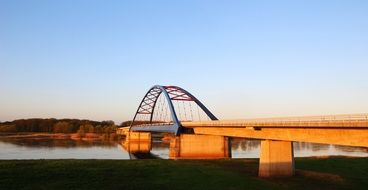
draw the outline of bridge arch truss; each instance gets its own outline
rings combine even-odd
[[[161,132],[166,132],[173,133],[177,135],[183,132],[184,128],[181,126],[180,119],[181,112],[184,112],[186,120],[187,118],[186,112],[191,111],[188,115],[192,115],[191,119],[193,120],[192,105],[197,106],[197,109],[201,111],[209,120],[218,120],[197,98],[187,91],[179,87],[175,86],[164,86],[156,85],[150,88],[143,98],[139,106],[131,123],[130,127],[130,131],[138,131]],[[185,105],[190,105],[190,109],[185,110]],[[184,109],[180,109],[179,105],[183,105]],[[164,111],[165,110],[166,115],[162,116]],[[158,120],[158,114],[161,114],[159,118]],[[164,118],[171,118],[168,120]]]

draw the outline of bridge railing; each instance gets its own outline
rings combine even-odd
[[[242,120],[244,121],[254,122],[261,121],[274,121],[287,122],[306,121],[310,122],[313,121],[355,121],[368,120],[368,114],[354,114],[352,115],[332,115],[316,116],[312,116],[292,117],[287,117],[271,118],[267,118],[247,119]]]
[[[151,123],[142,123],[134,125],[131,127],[140,126],[138,127],[151,126],[170,126],[174,124],[174,122],[170,121],[172,122],[160,122],[154,121]],[[193,122],[189,120],[182,120],[184,121],[180,121],[183,122]]]
[[[174,124],[174,122],[167,122],[163,123],[150,123],[146,124],[148,123],[142,124],[132,126],[134,129],[134,127],[138,127],[139,125],[139,127],[150,126],[170,126]]]

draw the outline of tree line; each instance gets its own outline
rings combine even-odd
[[[0,122],[0,132],[36,132],[59,133],[114,133],[119,126],[115,125],[114,121],[94,121],[90,120],[68,119],[57,119],[53,118],[47,119],[34,118],[32,119],[22,119],[11,121],[4,122]]]

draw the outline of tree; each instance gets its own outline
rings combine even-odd
[[[120,126],[123,127],[130,126],[132,122],[133,121],[125,121],[121,123]]]
[[[0,132],[16,132],[16,126],[14,124],[10,125],[6,125],[0,124]]]
[[[114,125],[114,121],[110,120],[105,120],[107,121],[102,121],[101,124],[103,125],[107,125],[111,126]]]
[[[68,122],[63,121],[61,122],[57,122],[53,127],[53,132],[58,133],[70,133],[74,132],[73,130],[73,126],[68,123]]]
[[[86,132],[87,133],[94,133],[95,130],[93,125],[89,124],[83,124],[85,125],[80,125],[79,130],[76,132],[78,133],[82,136],[84,136]]]

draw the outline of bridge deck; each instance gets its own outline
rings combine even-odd
[[[212,135],[261,139],[277,140],[284,141],[297,141],[304,142],[321,143],[368,147],[368,114],[356,114],[354,115],[317,116],[313,117],[299,117],[277,118],[256,119],[238,120],[203,121],[201,122],[181,122],[182,126],[189,128],[193,128],[195,134]],[[137,126],[133,128],[137,131],[160,132],[171,129],[169,127],[157,124],[152,126],[147,125]]]
[[[282,118],[260,119],[238,120],[225,120],[217,121],[195,122],[182,122],[183,127],[192,128],[196,134],[213,135],[219,135],[224,136],[263,139],[286,141],[293,141],[319,143],[334,144],[343,145],[368,147],[368,114],[361,114],[357,115],[347,115],[315,117],[300,117]]]
[[[306,127],[315,128],[368,128],[368,114],[357,114],[353,115],[340,115],[324,116],[302,117],[294,117],[272,118],[253,119],[235,120],[225,120],[211,121],[189,122],[181,122],[182,126],[189,128],[202,127],[220,127],[224,128],[228,127],[235,128],[258,127],[263,128],[271,128],[275,127],[290,128],[298,127],[302,128]]]

